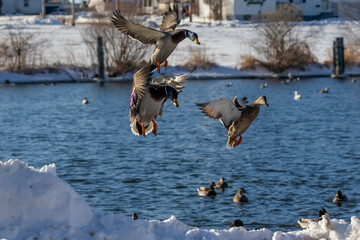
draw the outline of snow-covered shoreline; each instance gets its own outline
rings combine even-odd
[[[134,221],[128,216],[121,214],[104,214],[90,208],[89,204],[65,182],[57,176],[55,164],[44,165],[41,169],[37,169],[20,160],[9,160],[5,162],[0,161],[0,238],[5,239],[87,239],[140,239],[144,240],[161,239],[185,239],[189,240],[204,239],[210,240],[221,239],[247,239],[251,240],[266,239],[280,240],[305,239],[327,239],[338,240],[342,239],[353,240],[360,238],[360,219],[354,215],[349,222],[339,219],[331,219],[310,225],[309,229],[289,232],[278,231],[274,232],[264,228],[259,230],[248,230],[242,227],[227,229],[204,229],[188,226],[172,216],[165,221],[141,219]]]
[[[289,70],[279,75],[275,75],[263,69],[240,71],[239,66],[241,57],[249,54],[254,56],[258,55],[251,46],[252,42],[256,40],[253,24],[249,22],[233,21],[213,22],[209,24],[199,23],[204,20],[194,18],[194,22],[184,19],[181,26],[198,33],[202,45],[195,48],[206,50],[207,57],[216,63],[218,67],[207,70],[198,70],[190,73],[190,79],[214,79],[257,78],[285,78],[290,72],[293,76],[306,77],[331,77],[332,69],[324,66],[309,66],[306,71],[294,70]],[[36,40],[47,40],[44,46],[42,46],[43,62],[50,66],[57,64],[64,66],[74,64],[88,68],[92,61],[81,34],[84,28],[92,19],[85,13],[80,13],[77,17],[78,26],[72,27],[63,24],[57,19],[65,16],[49,16],[43,19],[38,16],[0,16],[0,40],[5,36],[10,26],[17,26],[30,33],[37,33]],[[347,40],[346,36],[348,27],[354,24],[341,19],[327,19],[311,23],[305,22],[298,27],[298,33],[306,35],[310,31],[318,31],[322,34],[309,40],[314,55],[320,63],[328,59],[332,48],[332,41],[337,37],[345,36],[345,44]],[[7,80],[12,83],[29,83],[58,81],[71,82],[92,81],[90,72],[86,78],[74,70],[60,69],[59,73],[48,73],[29,75],[17,73],[0,72],[0,84]],[[182,66],[188,58],[194,45],[191,41],[183,41],[168,59],[171,67],[162,74],[180,75],[189,72],[176,66]],[[144,22],[150,26],[160,25],[161,16],[147,16]],[[344,76],[360,76],[360,67],[347,68]],[[133,78],[131,73],[115,78],[108,78],[107,81],[129,81]],[[149,52],[153,47],[149,47]]]

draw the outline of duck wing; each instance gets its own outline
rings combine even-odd
[[[167,86],[169,86],[175,89],[178,93],[182,92],[183,87],[184,89],[184,84],[188,79],[188,75],[187,74],[183,75],[174,77],[169,75],[165,75],[157,77],[153,79],[152,80],[152,85]]]
[[[225,128],[228,128],[234,120],[238,119],[241,115],[241,111],[236,107],[230,99],[226,99],[222,98],[223,99],[218,99],[210,102],[197,104],[202,111],[206,115],[211,118],[218,120],[219,118],[223,124]]]
[[[133,79],[133,84],[131,96],[130,101],[130,115],[131,117],[136,115],[136,112],[139,101],[146,93],[148,89],[149,82],[151,79],[152,73],[151,68],[152,70],[152,66],[151,64],[147,64],[135,73]]]
[[[179,25],[181,20],[180,20],[178,15],[176,11],[169,11],[171,12],[167,12],[164,17],[160,26],[160,32],[170,32],[174,30]]]
[[[241,98],[243,99],[238,100],[236,96],[235,96],[233,100],[233,104],[239,109],[241,109],[245,107],[246,107],[246,105],[248,102],[246,97]]]
[[[144,44],[146,44],[153,45],[163,37],[165,36],[165,34],[161,32],[144,26],[139,24],[133,23],[124,18],[120,11],[118,10],[117,10],[113,12],[113,17],[112,15],[111,20],[112,22],[119,31],[133,39],[135,39],[139,41]]]

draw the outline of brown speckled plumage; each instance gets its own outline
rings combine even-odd
[[[228,129],[228,141],[226,145],[229,148],[234,147],[235,142],[234,138],[242,135],[248,128],[258,115],[260,110],[260,106],[263,105],[268,106],[265,96],[261,96],[250,105],[246,105],[246,98],[244,98],[239,102],[235,96],[233,102],[229,99],[220,99],[205,103],[197,104],[204,113],[211,118],[220,120],[227,131]]]

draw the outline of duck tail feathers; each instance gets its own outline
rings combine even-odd
[[[135,120],[131,122],[130,127],[131,129],[133,134],[137,136],[141,136],[142,134],[141,130],[142,132],[141,125]],[[154,127],[154,126],[153,122],[149,122],[151,123],[145,128],[145,135],[147,135],[152,132],[152,131]]]

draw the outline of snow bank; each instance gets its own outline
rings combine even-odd
[[[353,240],[360,238],[360,220],[353,215],[350,225],[343,220],[325,218],[322,222],[311,224],[309,229],[285,233],[279,231],[274,233],[268,229],[254,230],[247,230],[243,227],[220,230],[207,230],[191,227],[179,221],[173,216],[164,221],[154,220],[141,220],[133,221],[128,217],[121,214],[108,214],[96,213],[89,207],[88,203],[67,184],[58,178],[55,164],[49,164],[38,170],[19,160],[10,160],[6,162],[0,162],[0,238],[9,239],[100,239],[133,239],[152,240],[179,239],[194,240],[201,239],[214,240],[218,239],[227,240],[243,239],[252,240],[264,239],[283,240],[320,239],[338,240],[342,239]]]
[[[66,183],[62,181],[57,177],[55,164],[47,165],[38,170],[28,166],[26,163],[16,160],[10,160],[6,163],[0,162],[0,204],[0,229],[7,228],[5,234],[1,231],[3,236],[11,238],[27,231],[32,231],[36,232],[42,229],[50,227],[51,225],[68,226],[78,228],[89,224],[93,216],[93,213],[88,204]]]

